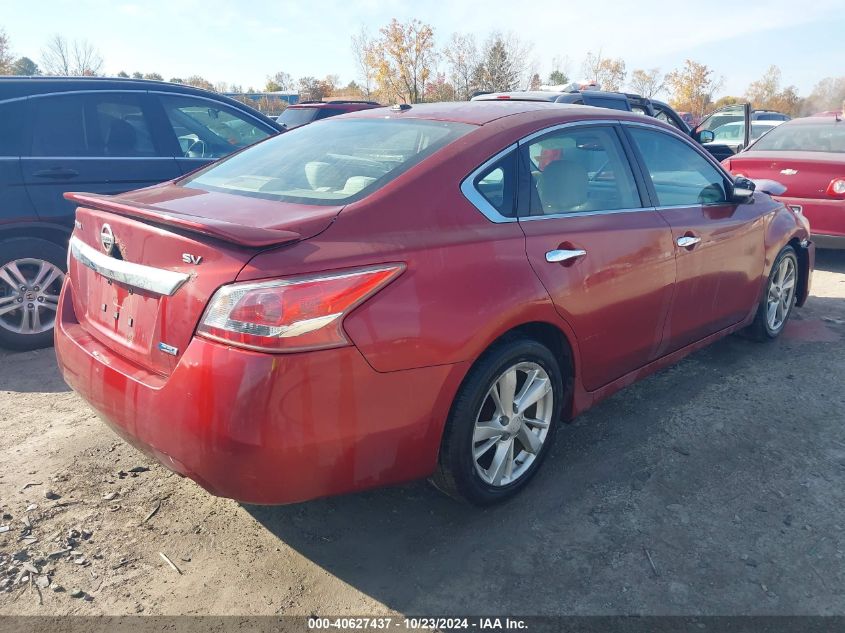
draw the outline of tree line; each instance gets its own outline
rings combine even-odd
[[[384,103],[467,100],[477,93],[552,88],[567,84],[573,77],[569,57],[551,59],[551,72],[541,76],[532,44],[513,33],[494,32],[480,42],[473,34],[456,32],[439,45],[433,27],[417,19],[401,22],[394,19],[373,35],[363,28],[351,37],[350,45],[357,71],[356,78],[344,85],[335,73],[321,78],[310,76],[294,79],[288,72],[280,71],[267,77],[265,85],[257,89],[227,82],[214,83],[199,75],[172,77],[168,81],[220,92],[244,93],[289,91],[298,93],[303,100],[321,100],[334,96],[372,100]],[[599,50],[587,52],[578,70],[578,80],[596,81],[604,90],[634,92],[649,98],[665,96],[675,109],[699,116],[725,105],[750,101],[754,108],[776,110],[792,116],[842,108],[845,100],[845,76],[823,78],[807,97],[801,97],[794,85],[784,85],[781,70],[773,64],[760,79],[750,83],[743,95],[715,97],[725,80],[706,64],[688,58],[679,68],[664,73],[658,68],[628,70],[624,59],[607,57]],[[96,76],[103,74],[104,61],[99,51],[86,40],[70,40],[58,34],[50,38],[41,51],[40,64],[25,56],[14,56],[9,36],[0,27],[0,74],[25,75]],[[165,80],[159,72],[119,71],[116,76],[143,79]]]

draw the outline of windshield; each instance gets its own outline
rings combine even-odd
[[[780,125],[764,136],[753,146],[753,150],[784,151],[808,151],[845,153],[845,123],[836,123],[832,119],[824,122],[814,123],[784,124]]]
[[[744,133],[744,122],[740,121],[726,124],[720,126],[713,131],[715,136],[715,141],[743,141]],[[762,124],[752,123],[750,138],[753,140],[758,138],[771,129],[777,126],[770,124]]]
[[[312,122],[316,119],[319,112],[319,108],[287,108],[277,119],[277,123],[284,126],[289,130]]]
[[[183,186],[275,200],[320,205],[344,204],[361,198],[376,190],[428,156],[476,127],[468,124],[410,119],[349,119],[345,120],[328,120],[317,125],[304,126],[280,135],[218,162],[180,182]]]

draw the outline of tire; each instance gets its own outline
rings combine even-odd
[[[448,418],[432,483],[443,492],[457,499],[484,506],[500,502],[514,495],[524,488],[539,468],[553,443],[560,417],[564,395],[563,381],[559,362],[547,347],[532,339],[517,337],[501,341],[489,349],[473,366],[457,393]],[[532,391],[531,404],[519,415],[504,416],[508,399],[516,404],[528,391]],[[508,398],[509,385],[513,385],[514,398]],[[492,422],[477,427],[477,422]],[[526,385],[535,385],[527,390]]]
[[[0,347],[16,350],[29,350],[51,346],[53,342],[53,328],[58,307],[58,297],[66,270],[66,250],[52,242],[35,238],[15,238],[0,242]]]
[[[798,280],[800,270],[796,252],[792,246],[786,246],[777,256],[767,279],[766,286],[754,319],[747,332],[751,338],[763,342],[773,340],[781,334],[788,320],[795,303]],[[791,278],[791,285],[787,286]]]

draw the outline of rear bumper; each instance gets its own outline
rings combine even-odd
[[[786,197],[778,196],[778,200],[791,207],[799,207],[802,214],[809,220],[813,238],[821,249],[826,247],[819,238],[840,237],[845,239],[845,200],[814,199]]]
[[[272,355],[236,349],[199,338],[192,339],[171,375],[165,378],[132,364],[90,336],[74,315],[70,294],[74,291],[68,280],[62,292],[56,330],[56,353],[65,381],[85,399],[118,434],[171,469],[196,481],[211,493],[251,503],[282,504],[427,477],[434,469],[443,425],[463,371],[459,364],[385,373],[375,372],[355,347],[296,354]]]

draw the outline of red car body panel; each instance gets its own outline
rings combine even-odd
[[[754,151],[752,145],[748,150],[725,160],[724,164],[732,173],[741,174],[749,178],[774,180],[786,186],[786,192],[776,198],[791,206],[798,207],[810,222],[811,231],[814,236],[839,238],[845,246],[845,195],[834,196],[826,193],[831,181],[840,178],[845,179],[845,154],[832,152],[796,151]]]
[[[170,184],[118,197],[127,207],[140,202],[157,212],[204,218],[308,236],[277,246],[248,245],[234,235],[205,236],[188,227],[158,226],[155,219],[81,208],[76,238],[95,246],[101,224],[107,219],[126,249],[125,259],[192,275],[175,296],[153,299],[96,280],[96,274],[73,260],[60,302],[55,348],[66,380],[124,437],[174,470],[192,478],[212,492],[255,503],[286,503],[421,478],[433,472],[451,403],[474,361],[496,340],[514,328],[539,326],[557,333],[571,375],[565,417],[575,416],[602,398],[752,321],[774,258],[787,242],[806,242],[807,231],[799,216],[759,193],[753,203],[689,209],[670,214],[650,208],[618,215],[610,232],[601,215],[493,224],[460,193],[459,182],[488,158],[532,132],[569,121],[608,118],[604,110],[545,104],[485,102],[421,107],[389,115],[469,122],[480,126],[368,196],[343,208],[313,207],[313,215],[292,205],[227,194],[185,195],[182,186]],[[327,350],[285,354],[259,353],[211,341],[194,334],[200,316],[215,288],[236,281],[260,280],[401,261],[407,270],[345,317],[343,328],[352,345]],[[542,258],[547,250],[584,247],[590,256],[574,263],[551,265]],[[110,314],[140,306],[147,331],[133,335]],[[707,250],[678,253],[673,240],[687,230],[703,236]],[[802,304],[808,290],[814,247],[806,243],[798,301]],[[205,259],[197,269],[177,264],[184,249]],[[164,340],[178,349],[176,356],[163,353],[153,343]],[[343,115],[347,118],[385,117],[385,110]],[[615,111],[612,118],[642,122],[641,117]]]

